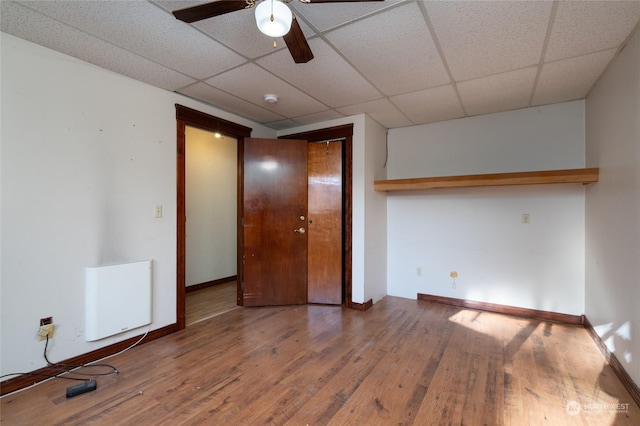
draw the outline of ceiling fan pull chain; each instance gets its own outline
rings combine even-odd
[[[273,22],[274,22],[275,19],[273,13],[273,1],[275,0],[271,0],[271,10],[270,21]],[[276,49],[277,47],[277,43],[275,39],[274,38],[273,44],[273,48]]]

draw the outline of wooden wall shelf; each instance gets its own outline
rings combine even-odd
[[[553,184],[576,183],[587,184],[597,182],[599,175],[599,168],[586,168],[582,169],[574,169],[505,173],[437,177],[387,180],[379,180],[374,182],[374,190],[383,192],[394,191],[421,190],[443,188],[462,188],[496,186]]]

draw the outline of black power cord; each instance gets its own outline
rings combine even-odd
[[[53,363],[48,359],[47,354],[49,339],[47,334],[43,355],[45,360],[49,366],[60,370],[52,374],[47,374],[34,372],[18,373],[10,373],[0,376],[0,379],[11,376],[28,375],[43,377],[47,379],[57,378],[80,381],[86,381],[86,378],[70,377],[66,376],[66,374],[71,374],[94,377],[105,376],[115,374],[119,374],[117,368],[109,364],[78,364],[78,365],[58,363]],[[75,371],[72,370],[83,368],[92,368],[94,367],[102,367],[111,369],[111,371],[100,373],[90,373]]]
[[[92,364],[78,364],[78,365],[58,363],[53,363],[47,358],[47,353],[49,338],[47,334],[46,339],[45,346],[43,355],[45,360],[50,367],[61,368],[63,370],[52,377],[76,380],[87,380],[85,379],[66,377],[59,377],[59,375],[66,373],[92,377],[106,376],[120,373],[114,365],[100,363]],[[72,371],[81,368],[93,368],[95,367],[102,367],[111,369],[111,371],[103,373],[85,373],[76,371]]]
[[[72,374],[97,377],[98,376],[105,376],[115,374],[119,374],[119,372],[114,366],[107,364],[85,364],[75,365],[50,362],[47,356],[48,343],[49,339],[47,334],[44,351],[44,357],[47,363],[51,367],[57,367],[62,369],[54,374],[46,374],[34,372],[20,373],[10,373],[0,376],[0,379],[11,376],[25,376],[29,375],[43,377],[47,379],[60,378],[71,380],[82,381],[88,382],[92,380],[89,379],[65,376],[62,374]],[[151,328],[151,324],[149,324],[147,331],[134,343],[128,347],[114,354],[108,356],[103,359],[112,357],[123,353],[133,348],[142,342],[147,336]],[[91,368],[94,367],[103,367],[110,368],[111,371],[104,373],[85,373],[72,371],[81,368]],[[27,389],[40,383],[39,382],[33,384],[33,385],[1,396],[0,398],[2,398]]]

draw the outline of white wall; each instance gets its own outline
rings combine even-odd
[[[584,166],[584,100],[524,109],[396,129],[389,130],[389,179],[421,177],[512,172],[580,168]]]
[[[640,34],[637,30],[626,46],[612,63],[586,99],[586,129],[587,165],[600,168],[599,182],[586,188],[586,315],[611,352],[613,352],[636,383],[640,384],[640,179]]]
[[[226,136],[215,138],[214,133],[191,127],[186,127],[186,140],[186,285],[190,286],[237,275],[237,139]]]
[[[463,189],[446,189],[388,193],[388,294],[411,298],[421,293],[579,315],[584,312],[584,190],[582,185],[569,184]],[[565,103],[398,129],[389,130],[389,179],[402,178],[575,168],[584,167],[584,102]],[[530,213],[531,225],[522,225],[520,216],[525,213]],[[458,273],[455,284],[449,273],[454,271]]]
[[[385,198],[373,192],[373,181],[384,173],[382,166],[384,162],[384,129],[367,116],[359,115],[289,129],[280,132],[279,136],[327,128],[347,124],[353,124],[353,171],[352,194],[353,198],[352,215],[352,300],[357,303],[363,303],[370,299],[377,301],[384,296],[384,282],[386,274],[386,252],[382,244],[386,233],[385,208]],[[373,212],[368,210],[371,207],[377,207],[377,211]]]
[[[365,216],[365,232],[364,236],[365,262],[364,274],[365,290],[363,298],[364,302],[371,299],[375,303],[387,295],[387,264],[386,260],[387,250],[387,199],[386,194],[374,191],[373,186],[373,181],[386,179],[387,171],[385,166],[387,130],[369,117],[365,115],[365,172],[364,176]]]
[[[153,258],[153,330],[176,322],[176,140],[175,102],[253,128],[256,137],[275,137],[275,132],[256,124],[181,96],[141,83],[2,33],[1,42],[2,125],[1,132],[1,273],[1,373],[29,371],[46,365],[42,355],[43,343],[36,339],[39,318],[53,316],[56,329],[49,351],[50,360],[62,360],[106,346],[145,331],[140,329],[95,342],[84,342],[84,267]],[[155,205],[163,205],[164,218],[154,219]]]

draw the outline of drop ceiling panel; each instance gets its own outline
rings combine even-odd
[[[466,112],[469,116],[498,112],[527,107],[532,94],[538,67],[527,68],[459,83],[457,87]]]
[[[406,2],[406,0],[384,0],[386,1],[343,3],[328,3],[308,4],[296,1],[292,1],[290,4],[295,15],[307,21],[317,29],[322,32],[350,22],[354,21],[382,10],[390,8]]]
[[[381,97],[380,93],[324,41],[318,38],[308,41],[315,57],[310,63],[292,65],[292,60],[288,51],[279,51],[258,60],[257,63],[296,87],[330,107],[339,107],[367,101]]]
[[[545,61],[552,61],[618,47],[625,40],[640,18],[640,1],[630,1],[620,2],[614,1],[606,2],[574,1],[566,2],[559,3],[548,46]]]
[[[391,97],[390,101],[394,104],[411,120],[413,124],[422,124],[459,118],[464,116],[464,112],[460,104],[452,84],[440,87]]]
[[[383,15],[375,15],[326,34],[327,39],[344,54],[358,70],[386,95],[394,95],[444,85],[450,81],[417,3],[410,3],[390,10]]]
[[[291,119],[284,119],[286,120],[281,120],[265,123],[264,124],[269,127],[276,130],[282,130],[298,126],[300,124]]]
[[[299,125],[313,124],[314,123],[331,120],[344,117],[339,113],[334,110],[326,110],[316,113],[302,116],[298,116],[294,118],[295,122]]]
[[[517,2],[476,1],[468,2],[434,2],[423,2],[444,53],[445,58],[456,81],[462,81],[527,67],[538,64],[543,48],[547,26],[550,16],[552,3],[547,1]]]
[[[28,9],[19,3],[0,1],[0,25],[3,31],[32,42],[129,77],[168,90],[174,90],[194,82],[192,78],[137,55],[131,52],[104,41],[38,12]]]
[[[218,75],[205,82],[210,85],[224,91],[233,93],[240,98],[286,117],[290,117],[315,113],[329,108],[277,77],[254,64],[246,64],[230,71]],[[264,94],[276,94],[280,100],[274,104],[270,104],[264,101]]]
[[[615,53],[616,49],[608,50],[578,57],[544,64],[533,99],[533,105],[540,105],[584,98],[598,77],[601,71],[611,59]]]
[[[355,115],[363,113],[366,113],[384,127],[389,128],[404,127],[412,124],[410,120],[398,110],[399,109],[387,99],[380,99],[372,101],[341,108],[337,110],[345,115]]]
[[[227,48],[176,19],[151,3],[140,1],[72,1],[68,2],[35,1],[24,4],[60,21],[112,44],[140,55],[148,59],[198,79],[208,77],[244,62],[244,58],[232,52]]]
[[[231,112],[244,116],[252,117],[256,122],[269,122],[282,120],[284,117],[266,109],[260,107],[237,97],[233,95],[203,83],[198,83],[178,91],[185,95],[211,104]]]

